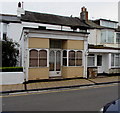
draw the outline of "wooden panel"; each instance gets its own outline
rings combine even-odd
[[[28,80],[34,80],[45,79],[49,79],[49,68],[45,67],[46,68],[29,68],[28,71]]]
[[[84,41],[78,40],[64,40],[62,44],[62,48],[65,49],[74,49],[83,50],[84,48]]]
[[[29,41],[28,46],[30,48],[49,48],[49,39],[37,38],[29,38],[29,39],[28,43]]]
[[[70,78],[83,77],[83,73],[84,69],[83,67],[62,67],[62,77],[65,78]]]

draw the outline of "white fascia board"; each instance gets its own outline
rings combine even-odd
[[[40,23],[28,22],[22,22],[23,26],[26,27],[38,28],[39,26],[46,27],[46,29],[50,29],[61,30],[62,29],[61,25],[57,25],[45,24]]]
[[[89,51],[87,52],[94,53],[120,53],[120,50],[107,49],[89,49]]]
[[[57,31],[40,31],[36,32],[37,31],[33,32],[30,32],[28,35],[28,37],[35,38],[33,37],[40,38],[45,38],[58,39],[63,39],[76,40],[86,40],[87,36],[87,35],[84,34],[74,33],[61,32]]]
[[[39,26],[46,27],[46,29],[60,30],[69,31],[73,31],[73,29],[72,29],[68,26],[57,25],[47,24],[38,23],[30,22],[22,22],[24,28],[25,27],[38,28]]]

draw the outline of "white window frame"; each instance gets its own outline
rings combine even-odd
[[[90,66],[88,65],[88,67],[94,67],[95,66],[95,54],[93,54],[94,56],[88,56],[93,53],[90,53],[87,57],[89,57],[89,58],[94,58],[94,63],[93,63],[94,65],[91,65]],[[88,64],[88,63],[87,64]]]
[[[64,50],[66,50],[67,51],[67,66],[64,66],[64,67],[83,67],[83,61],[84,59],[83,59],[83,50],[74,50],[74,49],[68,50],[68,49],[64,49],[64,50],[62,50],[62,55]],[[69,53],[70,51],[75,51],[75,53],[78,51],[82,52],[82,65],[81,66],[76,66],[76,56],[75,56],[75,66],[69,66]],[[63,66],[63,56],[62,56],[62,66]],[[76,55],[76,54],[75,54]]]
[[[114,55],[114,65],[112,66],[112,59],[111,59],[111,66],[112,68],[120,68],[120,64],[118,66],[116,66],[116,57],[118,57],[120,63],[120,54],[115,54],[113,53],[113,54],[111,54],[111,56]],[[117,56],[118,55],[118,56]],[[112,57],[111,57],[112,58]]]
[[[117,33],[118,34],[120,35],[120,32],[116,32],[116,39],[116,44],[120,44],[120,37],[119,37],[117,37]],[[118,38],[119,38],[119,41],[117,41]]]
[[[42,66],[44,67],[40,66],[39,65],[39,58],[38,61],[38,66],[36,67],[30,67],[29,61],[28,63],[28,67],[31,68],[42,68],[49,67],[49,49],[45,49],[37,48],[30,48],[29,51],[30,54],[30,50],[37,50],[38,52],[38,59],[39,57],[39,51],[42,50],[46,50],[47,52],[47,66]],[[30,55],[28,59],[30,60]]]
[[[101,43],[105,44],[105,43],[109,44],[113,44],[114,42],[114,31],[109,30],[105,30],[101,30]],[[112,42],[109,42],[109,36],[108,38],[109,31],[112,32],[113,32],[113,37],[111,38],[113,38]],[[104,31],[105,33],[105,40],[104,42],[102,38],[104,38],[102,36],[102,32]]]

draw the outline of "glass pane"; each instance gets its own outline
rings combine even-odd
[[[45,67],[43,66],[47,66],[47,59],[40,59],[39,62],[40,66]]]
[[[76,54],[76,58],[81,58],[82,60],[82,52],[81,51],[77,51]]]
[[[50,51],[50,56],[48,57],[50,57],[49,61],[50,67],[50,71],[54,71],[55,58],[55,54],[54,51]]]
[[[63,52],[63,57],[67,57],[67,51],[65,49]]]
[[[75,66],[75,52],[73,51],[69,51],[69,66]]]
[[[75,58],[75,51],[69,51],[69,58]]]
[[[94,66],[95,64],[95,58],[93,57],[88,57],[88,66]]]
[[[38,67],[38,59],[34,58],[30,58],[29,62],[29,66],[32,67]]]
[[[101,34],[101,41],[102,43],[106,43],[107,39],[106,41],[106,31],[102,31]]]
[[[63,66],[67,66],[67,58],[63,58]]]
[[[38,56],[38,51],[36,50],[30,50],[30,58],[33,57],[37,58]]]
[[[50,40],[50,48],[56,48],[60,49],[62,46],[62,41],[60,40]]]
[[[33,49],[34,50],[30,50],[29,56],[30,54],[29,59],[29,66],[32,67],[38,67],[38,51]]]
[[[108,43],[114,43],[114,32],[112,31],[108,31]]]
[[[82,59],[76,59],[76,66],[82,66]]]
[[[39,53],[39,57],[42,58],[47,58],[47,51],[45,50],[40,50]]]
[[[56,71],[60,71],[61,65],[61,53],[62,52],[58,51],[56,53]]]
[[[120,33],[116,33],[116,43],[120,43]]]
[[[102,55],[97,55],[97,66],[102,66]]]
[[[111,66],[114,66],[114,54],[112,54],[111,57]]]
[[[43,66],[41,67],[47,66],[47,51],[45,50],[40,50],[39,53],[39,66]]]

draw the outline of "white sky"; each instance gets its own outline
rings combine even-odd
[[[44,13],[54,14],[58,15],[67,16],[79,17],[81,11],[81,7],[85,6],[87,8],[88,12],[89,19],[99,19],[101,18],[111,20],[118,21],[118,1],[120,1],[120,0],[9,0],[0,0],[0,13],[9,14],[17,14],[17,4],[19,1],[21,2],[23,1],[24,3],[24,9],[26,10],[39,12]]]

